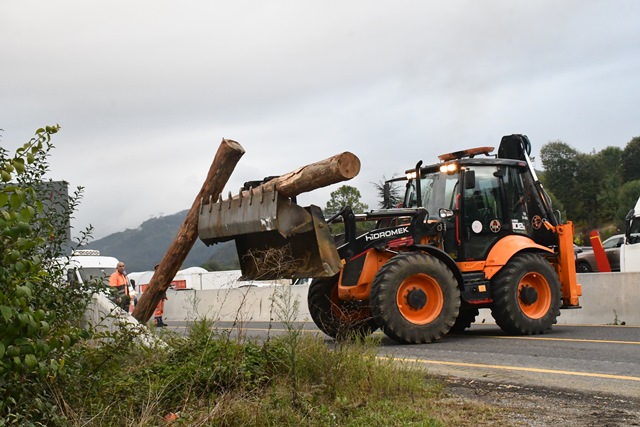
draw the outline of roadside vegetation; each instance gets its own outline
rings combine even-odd
[[[602,240],[619,233],[624,229],[624,217],[634,206],[640,195],[640,137],[634,137],[623,148],[610,146],[598,152],[582,153],[563,141],[551,141],[541,147],[540,155],[544,171],[539,176],[552,198],[554,209],[561,211],[563,218],[573,221],[576,229],[575,236],[577,245],[590,245],[589,233],[593,230],[598,230]]]
[[[125,334],[117,334],[111,342],[96,346],[79,344],[68,360],[69,368],[74,374],[58,381],[51,388],[69,425],[132,426],[155,426],[171,420],[172,425],[199,426],[346,426],[428,426],[465,425],[452,420],[463,419],[462,408],[444,412],[437,404],[441,395],[441,386],[429,380],[425,373],[375,357],[375,346],[370,343],[340,344],[330,349],[322,339],[293,330],[260,343],[234,336],[228,331],[217,331],[212,322],[202,321],[192,326],[187,336],[163,334],[167,347],[147,349],[133,345]],[[478,410],[476,415],[487,420],[492,418],[492,411]]]

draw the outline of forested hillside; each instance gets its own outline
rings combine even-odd
[[[605,238],[622,230],[624,226],[624,218],[628,211],[633,208],[640,194],[640,137],[633,137],[624,148],[610,146],[598,152],[582,153],[562,141],[552,141],[543,146],[540,153],[544,171],[541,175],[541,180],[554,201],[554,208],[560,210],[565,218],[573,221],[576,227],[576,237],[579,244],[589,244],[588,232],[595,229],[600,231],[601,237]]]
[[[125,262],[127,272],[152,270],[155,264],[159,262],[174,239],[178,230],[183,222],[188,210],[184,210],[173,215],[150,219],[144,222],[136,229],[119,232],[94,241],[84,247],[88,249],[98,249],[104,255],[113,256]],[[207,247],[198,238],[181,268],[196,266],[202,266],[210,270],[226,270],[239,268],[235,246],[234,242],[226,242]]]

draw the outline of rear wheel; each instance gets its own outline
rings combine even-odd
[[[309,286],[308,299],[308,305],[312,319],[321,331],[333,338],[340,339],[345,339],[360,336],[367,336],[377,329],[377,325],[373,319],[369,306],[364,306],[360,303],[340,300],[338,296],[338,275],[328,278],[314,279]]]
[[[441,261],[436,258],[420,252],[397,254],[381,267],[374,279],[371,290],[371,305],[374,318],[386,335],[397,341],[407,343],[427,343],[438,339],[445,335],[454,324],[460,305],[460,294],[455,277],[449,268]]]
[[[561,298],[560,284],[557,276],[553,268],[540,254],[530,253],[523,253],[514,256],[492,280],[492,284],[494,299],[492,314],[497,324],[506,332],[512,334],[541,334],[550,331],[560,314]]]

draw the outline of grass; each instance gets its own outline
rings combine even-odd
[[[97,346],[80,346],[67,363],[75,376],[59,379],[50,386],[57,397],[59,407],[71,426],[156,426],[161,425],[192,426],[397,426],[500,425],[495,418],[495,409],[451,402],[443,391],[442,385],[414,366],[376,357],[377,342],[371,340],[340,343],[331,348],[321,338],[292,330],[262,342],[232,337],[229,331],[217,330],[212,322],[204,320],[193,324],[187,337],[163,332],[167,348],[147,349],[134,345],[132,338],[122,334]],[[172,423],[164,420],[168,414],[176,414]]]

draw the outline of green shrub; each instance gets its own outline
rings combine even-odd
[[[47,158],[53,146],[49,140],[59,129],[58,125],[37,130],[36,136],[17,150],[13,157],[4,148],[0,148],[0,174],[2,183],[0,189],[0,392],[3,398],[0,402],[0,424],[48,425],[60,421],[57,406],[49,388],[65,371],[66,351],[88,333],[76,326],[90,295],[85,288],[61,286],[65,277],[63,267],[52,260],[62,255],[68,232],[65,227],[80,198],[81,188],[63,206],[45,206],[42,201],[46,199],[42,184],[48,168]]]

